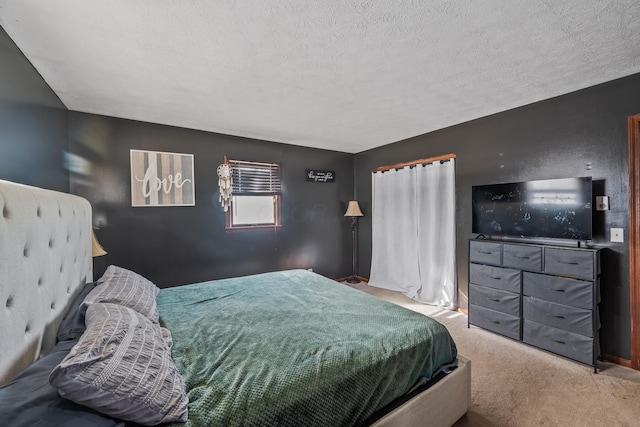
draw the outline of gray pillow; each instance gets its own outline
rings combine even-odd
[[[159,322],[159,315],[156,302],[156,299],[159,292],[159,288],[149,280],[132,271],[112,265],[110,265],[104,274],[98,281],[99,284],[88,294],[81,306],[81,313],[85,312],[88,306],[94,303],[110,303],[122,305],[132,309],[145,316],[155,323]]]
[[[57,389],[62,397],[113,417],[146,425],[152,425],[169,422],[183,422],[187,420],[188,398],[185,391],[185,384],[174,363],[159,326],[140,314],[126,307],[114,304],[95,303],[88,306],[86,313],[87,329],[67,356],[54,368],[49,377],[50,384]]]
[[[97,284],[96,282],[90,282],[85,285],[74,301],[63,319],[58,329],[57,336],[57,342],[68,340],[75,340],[79,338],[85,330],[85,324],[84,313],[80,313],[80,307],[85,298]]]

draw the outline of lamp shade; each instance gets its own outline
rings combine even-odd
[[[94,232],[92,228],[91,232],[92,244],[92,257],[96,257],[105,255],[107,253],[102,247],[97,240]]]
[[[364,216],[359,206],[358,201],[354,200],[350,201],[349,202],[348,207],[346,213],[343,215],[346,217],[360,217]]]

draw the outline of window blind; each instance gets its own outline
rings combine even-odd
[[[264,163],[232,160],[228,160],[232,170],[232,195],[275,195],[281,193],[281,177],[280,165],[276,163]]]

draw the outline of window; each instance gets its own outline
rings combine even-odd
[[[262,163],[233,160],[229,160],[232,172],[232,202],[227,214],[227,231],[252,229],[281,227],[280,202],[281,185],[280,176],[280,165],[275,163]]]

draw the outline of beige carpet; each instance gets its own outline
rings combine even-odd
[[[456,423],[455,427],[478,426],[604,426],[640,426],[640,371],[635,371],[615,364],[599,362],[599,374],[593,374],[592,367],[572,361],[475,327],[467,328],[467,317],[462,314],[415,302],[399,293],[372,287],[362,283],[351,286],[380,298],[432,317],[444,324],[453,336],[460,353],[472,361],[472,405],[466,416]]]

